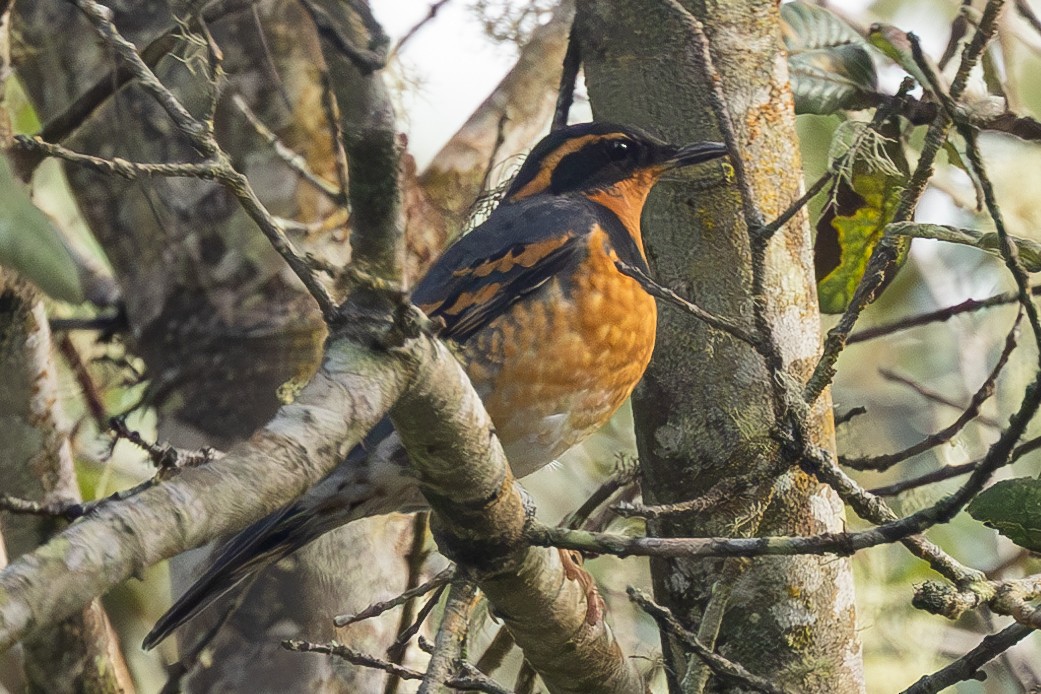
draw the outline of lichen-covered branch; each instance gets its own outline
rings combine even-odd
[[[214,464],[186,470],[176,478],[132,498],[105,505],[40,548],[18,559],[0,574],[0,649],[5,649],[35,629],[64,618],[146,566],[230,533],[292,500],[341,461],[345,455],[383,415],[406,384],[406,370],[402,362],[368,350],[344,339],[330,344],[321,369],[292,404],[284,406],[265,427]]]
[[[510,471],[497,438],[490,436],[490,421],[457,363],[439,343],[429,342],[428,357],[420,364],[414,383],[392,410],[392,417],[412,460],[420,486],[434,510],[431,524],[442,551],[466,567],[546,685],[555,694],[590,691],[628,693],[642,690],[639,676],[618,645],[606,621],[602,603],[586,573],[555,550],[529,547],[525,537],[530,511]]]
[[[30,284],[7,269],[0,269],[0,372],[4,373],[0,407],[0,450],[4,451],[0,467],[5,492],[40,501],[46,505],[75,502],[80,498],[73,466],[73,456],[59,403],[58,375],[51,350],[50,334],[42,300]],[[44,692],[133,692],[133,684],[119,648],[119,643],[99,600],[86,600],[61,621],[55,620],[25,641],[22,655],[28,690]],[[12,561],[32,551],[67,524],[52,516],[0,513],[0,529]]]

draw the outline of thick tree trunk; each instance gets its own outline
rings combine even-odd
[[[740,476],[751,478],[701,514],[662,521],[651,529],[668,536],[813,533],[843,528],[843,508],[834,493],[800,472],[791,470],[775,482],[780,452],[773,433],[777,418],[772,381],[762,357],[749,347],[663,305],[655,356],[633,399],[646,503],[671,503],[697,498]],[[710,645],[718,631],[717,649],[724,655],[799,692],[860,692],[863,684],[850,563],[844,559],[808,556],[763,558],[750,562],[711,560],[659,560],[651,562],[657,596]],[[704,65],[680,6],[667,2],[615,3],[601,0],[579,2],[580,35],[587,81],[596,118],[644,126],[674,142],[721,139],[708,98],[710,88]],[[735,2],[684,3],[705,27],[756,203],[768,220],[784,210],[800,193],[799,157],[785,57],[781,46],[776,3],[766,0],[742,0]],[[753,326],[753,258],[737,187],[723,183],[718,169],[680,183],[663,182],[653,193],[643,219],[649,262],[658,280],[718,314]],[[786,377],[804,382],[819,355],[819,325],[807,222],[801,214],[772,239],[766,254],[762,310],[778,348]],[[702,678],[699,663],[672,641],[664,649],[673,690]],[[812,444],[834,450],[829,399],[822,398],[809,421]]]
[[[0,270],[0,373],[4,374],[0,395],[0,450],[5,451],[0,465],[3,493],[20,498],[46,502],[78,501],[80,497],[76,483],[71,450],[60,413],[56,367],[51,352],[50,333],[44,308],[37,290],[8,270]],[[84,692],[103,694],[134,691],[117,640],[99,600],[95,600],[78,614],[35,634],[22,645],[27,692],[63,693]],[[38,547],[66,523],[37,516],[0,513],[0,529],[12,560]]]
[[[0,437],[0,477],[4,494],[45,502],[80,499],[68,437],[64,427],[49,326],[40,293],[11,270],[0,268]],[[25,690],[32,692],[123,692],[130,694],[134,688],[116,638],[99,598],[75,615],[33,636],[24,643],[22,663]],[[13,559],[47,541],[64,523],[40,517],[0,514],[0,567],[6,565],[8,552]],[[5,96],[7,81],[10,76],[10,1],[0,0],[0,157],[6,157],[12,134]],[[6,666],[15,667],[14,659],[0,658],[0,689],[4,689],[2,672]],[[6,191],[9,197],[19,191]]]

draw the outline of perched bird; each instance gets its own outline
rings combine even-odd
[[[515,475],[521,477],[541,468],[604,424],[631,393],[647,366],[655,342],[656,304],[637,281],[617,269],[616,260],[647,270],[639,219],[649,191],[665,171],[725,156],[725,147],[716,143],[671,146],[635,128],[603,123],[587,123],[558,129],[535,146],[490,217],[448,249],[436,262],[415,289],[411,299],[430,316],[443,319],[442,338],[457,345],[456,351],[490,416]],[[328,531],[351,520],[380,513],[421,509],[425,505],[412,477],[406,474],[408,459],[389,419],[385,419],[352,451],[345,462],[291,505],[251,526],[222,546],[210,567],[156,624],[143,643],[148,649],[253,572],[287,556]]]

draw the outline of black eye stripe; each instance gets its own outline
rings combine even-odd
[[[611,183],[622,179],[631,168],[627,164],[636,162],[637,146],[630,140],[610,139],[591,142],[577,151],[564,156],[555,166],[551,175],[550,188],[555,193],[582,188],[584,184],[594,181],[601,183]]]

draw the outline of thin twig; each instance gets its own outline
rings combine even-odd
[[[322,88],[322,105],[328,128],[336,169],[340,197],[345,200],[349,200],[349,170],[345,146],[339,106],[327,66],[323,65],[319,68]]]
[[[836,427],[840,426],[849,422],[859,416],[867,413],[867,408],[863,406],[856,406],[843,413],[834,414],[834,423]]]
[[[865,490],[838,466],[829,453],[818,451],[807,451],[807,462],[815,476],[836,491],[844,503],[848,504],[859,517],[879,525],[895,521],[898,517],[883,499],[873,495]],[[927,562],[933,569],[953,582],[960,585],[984,579],[982,572],[962,564],[924,537],[914,535],[901,539],[901,543],[914,555]]]
[[[251,17],[262,53],[264,65],[272,84],[277,87],[277,92],[287,111],[292,112],[294,108],[284,81],[275,62],[266,34],[257,4],[254,2],[250,4]]]
[[[506,125],[509,120],[508,112],[504,111],[498,118],[496,129],[496,138],[489,155],[482,179],[481,190],[488,191],[491,186],[491,178],[499,152],[505,141],[505,131]]]
[[[125,65],[120,65],[102,75],[63,110],[44,124],[38,136],[48,143],[59,143],[71,135],[116,93],[136,77]],[[219,3],[210,3],[202,15],[189,18],[186,23],[176,23],[154,39],[140,51],[142,61],[151,68],[155,68],[161,60],[181,45],[185,30],[191,31],[196,29],[202,21],[215,21],[253,5],[252,0],[225,0]],[[44,156],[23,158],[19,157],[17,161],[18,173],[24,179],[28,179]]]
[[[568,44],[563,60],[561,78],[551,127],[551,131],[555,131],[566,126],[574,97],[578,72],[581,66],[581,57],[579,41],[577,34],[576,23],[573,20],[568,39]]]
[[[963,566],[930,542],[916,535],[931,526],[949,521],[983,486],[997,468],[1010,462],[1010,442],[1019,438],[1029,419],[1026,415],[1041,399],[1041,387],[1031,387],[1019,412],[1013,416],[1007,431],[991,448],[971,477],[959,490],[935,504],[906,517],[897,519],[891,510],[879,499],[870,495],[837,468],[826,452],[820,450],[818,460],[810,461],[811,471],[832,487],[860,516],[873,521],[887,520],[874,528],[858,532],[822,534],[798,537],[723,538],[671,538],[637,537],[561,529],[534,524],[528,533],[532,544],[623,556],[633,555],[671,557],[787,555],[806,554],[831,554],[848,555],[869,547],[900,541],[918,556],[928,561],[933,568],[956,583],[961,584],[985,580],[982,572]]]
[[[422,511],[415,514],[412,526],[412,545],[408,553],[408,577],[405,591],[414,590],[418,587],[423,567],[430,553],[430,549],[427,542],[427,535],[429,531],[429,511]],[[405,631],[415,618],[415,611],[416,601],[419,596],[414,596],[403,603],[398,625],[397,634]],[[392,661],[398,664],[403,663],[408,647],[408,641],[399,648],[388,650],[388,655]],[[401,680],[390,674],[384,687],[384,694],[396,694]]]
[[[770,223],[763,226],[762,233],[771,235],[780,229],[789,221],[833,180],[836,174],[833,166],[815,181],[802,196],[792,203],[789,207]]]
[[[988,662],[1006,651],[1036,630],[1017,623],[1012,625],[997,633],[984,638],[978,646],[937,672],[924,676],[903,692],[903,694],[935,694],[959,682],[977,678],[981,667]]]
[[[53,144],[43,141],[39,136],[31,137],[23,135],[15,135],[15,146],[23,150],[38,151],[44,155],[77,164],[106,175],[115,175],[131,180],[143,177],[188,177],[206,180],[217,179],[218,173],[216,163],[210,160],[199,163],[146,163],[129,161],[120,157],[104,158],[77,152],[60,145]]]
[[[395,664],[368,654],[357,651],[335,641],[323,644],[296,640],[284,640],[281,645],[287,650],[295,652],[306,652],[324,654],[336,656],[356,665],[380,670],[407,680],[419,680],[423,679],[423,673],[416,670]]]
[[[1017,314],[1013,325],[1006,337],[1004,346],[994,366],[981,386],[973,395],[968,405],[950,425],[899,451],[893,453],[868,457],[840,457],[839,463],[858,470],[886,470],[894,465],[948,442],[970,422],[978,416],[983,404],[995,393],[996,383],[1017,344],[1016,337],[1023,312]]]
[[[390,674],[394,674],[405,680],[423,680],[424,673],[366,654],[334,641],[326,644],[315,643],[298,640],[286,640],[282,642],[282,647],[290,651],[316,653],[336,656],[356,665],[381,670]],[[461,691],[476,691],[488,694],[510,694],[504,688],[480,673],[468,668],[466,674],[447,680],[444,684]]]
[[[715,315],[680,296],[672,290],[658,283],[639,268],[618,259],[615,264],[619,271],[635,279],[649,294],[668,301],[711,327],[726,333],[760,351],[760,343],[746,330],[729,319]]]
[[[804,397],[807,403],[815,402],[834,378],[836,361],[861,313],[873,301],[888,282],[899,255],[896,245],[884,240],[873,251],[862,280],[858,285],[848,307],[826,337],[823,352],[804,390]],[[902,194],[892,221],[909,221],[932,175],[935,158],[946,141],[952,122],[946,111],[941,109],[926,134],[916,168]],[[1004,0],[992,0],[987,5],[971,42],[963,52],[958,72],[952,84],[949,95],[955,102],[964,91],[971,71],[997,29],[997,22]]]
[[[807,536],[672,538],[621,535],[616,533],[599,533],[581,530],[573,530],[536,524],[528,532],[528,540],[532,545],[569,549],[585,553],[606,554],[622,557],[633,556],[646,556],[666,558],[789,556],[834,554],[840,556],[849,556],[861,550],[898,541],[921,531],[926,523],[910,522],[911,516],[900,521],[863,531],[842,533],[825,533]]]
[[[181,450],[169,444],[159,444],[146,440],[139,433],[128,428],[124,417],[111,417],[108,424],[119,438],[125,439],[147,453],[152,463],[160,472],[200,466],[222,457],[222,454],[212,447],[205,447],[194,450]]]
[[[905,330],[930,324],[944,322],[958,315],[998,306],[1013,304],[1021,301],[1018,292],[1009,292],[982,299],[969,299],[954,305],[933,311],[897,320],[886,324],[863,329],[851,334],[847,340],[846,345],[867,341],[894,334]],[[1036,296],[1041,294],[1041,287],[1033,287],[1031,293]]]
[[[668,609],[658,604],[640,590],[630,586],[627,590],[629,597],[655,620],[661,629],[679,639],[695,654],[718,676],[725,679],[743,689],[747,688],[768,694],[785,694],[785,689],[764,678],[750,672],[739,664],[729,660],[707,648],[688,630],[676,618]]]
[[[403,604],[416,597],[423,595],[448,584],[454,575],[455,567],[448,567],[426,582],[389,600],[375,603],[356,614],[342,614],[335,617],[333,621],[336,627],[344,627],[354,623],[375,617],[387,611]]]
[[[971,462],[959,465],[947,466],[926,474],[869,490],[870,493],[876,496],[894,496],[903,492],[970,473],[977,468],[978,462]]]
[[[973,472],[979,467],[981,459],[961,465],[944,467],[932,472],[914,478],[871,490],[870,493],[879,496],[892,496],[908,490]],[[1025,455],[1041,448],[1041,437],[1035,437],[1016,446],[1011,457],[1011,462],[1014,462]]]
[[[638,468],[634,466],[628,469],[623,469],[609,478],[596,489],[579,508],[561,520],[559,525],[570,528],[581,528],[597,509],[604,504],[619,490],[631,484],[635,481]]]
[[[620,504],[611,509],[618,515],[624,517],[637,517],[649,520],[680,515],[698,514],[717,506],[727,499],[731,499],[747,491],[757,484],[763,482],[755,475],[737,475],[731,478],[722,479],[703,494],[697,498],[675,503],[654,505],[632,504]]]
[[[43,502],[20,498],[0,493],[0,511],[4,511],[12,514],[27,515],[55,518],[61,518],[70,521],[74,520],[81,515],[73,511],[79,504],[71,501],[55,500]]]
[[[142,60],[135,46],[123,37],[112,21],[113,11],[93,0],[73,0],[102,37],[124,61],[142,88],[159,102],[179,130],[210,164],[209,177],[219,181],[232,192],[275,249],[285,260],[318,304],[325,319],[331,323],[336,314],[334,301],[304,259],[295,249],[283,230],[267,209],[260,201],[247,178],[233,167],[230,158],[217,142],[211,124],[195,119],[168,88],[164,86],[148,66]]]
[[[88,411],[99,431],[104,431],[108,426],[108,418],[101,391],[87,367],[79,351],[67,332],[56,339],[57,345],[60,352],[78,384]]]
[[[429,615],[438,604],[442,595],[448,586],[443,585],[435,589],[418,611],[414,620],[402,631],[398,634],[395,640],[387,649],[388,656],[394,659],[399,652],[403,652],[405,644],[409,642],[418,632]]]
[[[398,54],[407,42],[427,24],[435,18],[440,9],[451,0],[438,0],[431,4],[426,15],[418,22],[411,27],[398,41],[389,52],[386,58],[386,62],[390,63]]]
[[[343,205],[347,203],[344,192],[312,171],[304,157],[290,148],[269,128],[264,124],[240,94],[233,94],[232,102],[257,133],[274,151],[286,165],[336,204]]]
[[[962,410],[963,406],[953,399],[948,397],[943,394],[928,388],[908,377],[886,368],[880,368],[879,373],[885,380],[906,386],[925,399],[948,407],[953,409]],[[978,414],[975,422],[999,430],[1003,427],[1002,423],[988,416]]]

